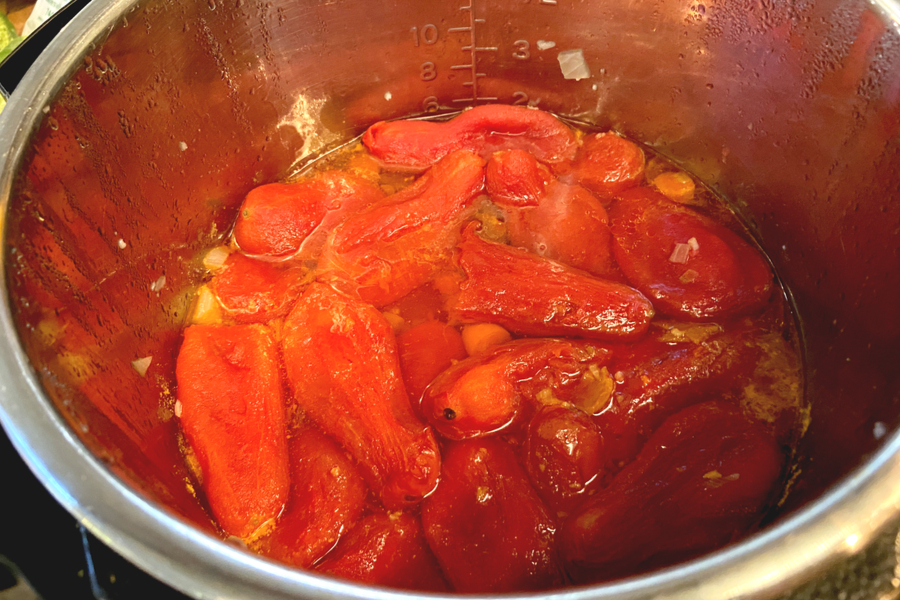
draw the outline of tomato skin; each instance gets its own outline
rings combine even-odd
[[[669,418],[651,438],[636,460],[616,476],[607,488],[589,500],[565,522],[560,533],[560,550],[568,573],[577,584],[617,578],[680,561],[723,546],[745,532],[761,515],[781,474],[784,457],[774,440],[761,425],[750,420],[734,407],[723,402],[713,401],[690,407]]]
[[[287,376],[295,401],[321,429],[341,444],[356,460],[364,478],[386,507],[393,509],[416,503],[436,487],[440,469],[440,458],[437,443],[429,427],[421,422],[413,411],[401,376],[395,338],[392,329],[381,313],[369,305],[321,284],[312,283],[285,320],[282,344]]]
[[[298,267],[285,269],[279,268],[270,263],[253,259],[238,253],[233,253],[226,260],[222,269],[211,282],[211,288],[222,306],[229,315],[240,323],[262,323],[285,316],[302,293],[309,279],[307,270]]]
[[[561,400],[569,401],[583,373],[592,365],[601,365],[608,359],[608,353],[585,342],[551,339],[531,339],[514,341],[497,347],[485,354],[474,356],[459,362],[439,375],[428,388],[422,398],[422,413],[437,431],[449,439],[458,440],[489,435],[510,425],[522,414],[525,403],[536,404],[538,393],[545,389]]]
[[[278,257],[293,255],[303,246],[312,233],[323,225],[315,243],[307,245],[307,255],[316,256],[324,241],[323,234],[343,216],[359,209],[384,196],[379,188],[363,179],[344,172],[330,171],[319,174],[315,178],[296,183],[283,184],[277,183],[262,185],[250,191],[243,202],[235,224],[234,237],[240,248],[248,254]]]
[[[607,469],[607,457],[601,431],[588,415],[576,408],[566,405],[544,406],[535,414],[528,427],[524,453],[525,466],[530,480],[541,498],[555,514],[570,513],[591,494],[599,490]]]
[[[486,189],[493,202],[505,208],[520,208],[537,206],[544,195],[547,187],[553,177],[547,168],[540,164],[533,155],[523,150],[508,150],[495,153],[488,160],[485,171]]]
[[[428,542],[437,557],[445,575],[458,593],[496,593],[547,589],[562,584],[563,580],[556,558],[554,539],[556,532],[555,522],[528,481],[511,448],[495,438],[450,443],[446,448],[440,487],[422,504],[422,521]]]
[[[421,525],[418,519],[405,513],[389,514],[373,514],[366,517],[345,535],[339,544],[315,570],[324,573],[362,583],[412,590],[439,592],[448,590],[435,557],[425,541]]]
[[[384,199],[385,195],[379,186],[360,177],[349,173],[338,171],[326,171],[315,176],[324,191],[321,198],[321,202],[325,209],[324,215],[317,227],[303,240],[294,257],[298,260],[315,260],[320,256],[328,237],[338,225],[351,216]]]
[[[614,462],[620,465],[630,462],[637,454],[641,446],[666,418],[687,407],[735,391],[745,383],[760,356],[753,332],[745,327],[736,325],[723,332],[712,335],[701,343],[686,342],[674,343],[659,340],[655,335],[649,336],[628,347],[613,345],[614,358],[609,369],[621,377],[622,381],[617,387],[614,400],[607,411],[597,417],[596,421],[605,435],[608,450]],[[685,329],[692,324],[684,324]]]
[[[458,227],[472,209],[475,198],[482,192],[484,184],[483,160],[468,151],[457,151],[444,158],[409,187],[346,219],[336,230],[325,246],[318,267],[320,280],[348,292],[357,294],[364,300],[378,307],[383,307],[401,298],[425,283],[447,263],[459,237]]]
[[[234,233],[235,239],[242,250],[250,254],[276,256],[287,255],[295,252],[306,237],[318,224],[324,216],[325,211],[320,201],[321,192],[318,185],[312,182],[290,184],[274,183],[256,187],[248,193],[242,204],[236,221]]]
[[[508,230],[509,244],[601,277],[607,277],[615,273],[612,254],[609,218],[603,205],[589,192],[581,186],[561,184],[530,154],[518,149],[494,154],[488,162],[486,169],[486,187],[493,201],[502,207]]]
[[[465,359],[467,355],[460,332],[441,321],[433,320],[424,322],[406,331],[398,336],[397,341],[401,369],[406,387],[414,406],[416,407],[425,389],[438,375],[457,361]]]
[[[458,261],[469,280],[461,283],[461,292],[447,302],[450,317],[464,323],[493,322],[519,334],[539,336],[567,335],[599,339],[636,339],[645,333],[654,314],[652,305],[640,292],[625,285],[593,277],[569,267],[515,248],[481,240],[472,225],[464,231]]]
[[[413,169],[425,169],[455,150],[463,149],[477,153],[486,158],[494,152],[507,149],[522,149],[533,153],[541,162],[554,163],[573,158],[577,149],[577,143],[572,130],[549,113],[522,107],[502,105],[485,105],[475,107],[446,122],[424,121],[403,121],[379,122],[369,128],[363,136],[363,142],[372,154],[387,165]]]
[[[277,347],[268,330],[260,325],[217,326],[195,325],[184,329],[184,339],[176,361],[177,397],[182,407],[181,424],[188,442],[196,455],[203,477],[203,487],[216,520],[225,532],[245,539],[267,521],[277,516],[287,500],[290,486],[284,405]]]
[[[308,568],[325,555],[358,520],[363,510],[367,494],[367,488],[353,463],[334,442],[311,427],[306,426],[292,432],[289,447],[291,470],[291,491],[284,513],[280,516],[273,533],[262,542],[261,550],[268,556],[302,568]]]
[[[596,198],[581,186],[569,186],[555,182],[548,186],[548,193],[537,207],[508,211],[508,225],[511,245],[524,248],[534,253],[603,278],[618,276],[613,260],[611,243],[612,239],[607,212]]]
[[[602,199],[610,199],[617,194],[638,184],[644,172],[645,158],[643,151],[635,144],[611,132],[590,135],[584,138],[582,145],[571,164],[560,165],[556,171],[564,181],[579,184],[592,192]]]
[[[771,296],[773,281],[771,270],[760,253],[731,230],[685,206],[675,203],[656,191],[648,188],[638,188],[621,193],[610,210],[614,240],[613,249],[616,260],[630,283],[647,295],[661,313],[690,320],[709,320],[748,314],[764,306]],[[694,239],[700,249],[692,250],[685,263],[671,262],[676,244],[684,244]]]

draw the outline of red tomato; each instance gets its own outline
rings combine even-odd
[[[340,537],[356,523],[362,512],[367,494],[367,488],[353,463],[334,442],[311,427],[303,427],[293,432],[290,442],[291,484],[290,496],[285,511],[279,518],[273,533],[261,542],[260,549],[268,556],[307,569],[334,547]]]
[[[489,160],[486,169],[486,185],[492,200],[503,208],[510,244],[601,277],[614,273],[608,215],[603,206],[590,192],[579,186],[571,186],[560,183],[532,156],[523,151],[513,150],[495,154]]]
[[[422,323],[402,333],[397,339],[400,363],[404,381],[414,406],[418,405],[418,401],[425,389],[432,380],[455,362],[467,358],[467,353],[460,334],[457,330],[442,322],[433,320]]]
[[[646,332],[653,314],[652,304],[639,292],[625,285],[593,277],[558,263],[515,248],[481,240],[472,225],[465,229],[460,247],[459,262],[468,279],[462,284],[460,293],[447,303],[450,316],[464,323],[493,322],[513,332],[526,335],[569,335],[601,339],[636,339]]]
[[[651,299],[657,309],[664,314],[695,320],[708,320],[750,313],[765,305],[771,295],[773,283],[771,270],[762,255],[734,232],[685,206],[675,203],[656,191],[646,188],[639,188],[622,193],[612,207],[611,212],[614,256],[629,281]]]
[[[325,211],[322,220],[300,245],[295,256],[296,260],[316,260],[321,254],[328,237],[337,226],[349,217],[382,200],[386,196],[379,186],[353,174],[339,171],[327,171],[317,175],[316,179],[325,191],[320,199]]]
[[[279,268],[270,263],[249,258],[239,253],[233,253],[226,260],[222,269],[211,282],[211,288],[226,312],[236,320],[243,323],[264,323],[276,318],[285,316],[302,293],[305,285],[309,279],[307,270],[300,268]]]
[[[363,476],[387,508],[396,508],[417,502],[436,487],[440,469],[440,459],[437,443],[429,427],[417,419],[410,404],[401,376],[395,338],[390,325],[374,307],[315,282],[310,286],[285,320],[282,342],[285,366],[294,400],[323,431],[338,441],[356,460]]]
[[[557,563],[554,542],[556,527],[553,519],[529,483],[512,450],[504,443],[490,438],[449,444],[446,448],[440,487],[422,504],[422,521],[428,542],[437,557],[445,575],[458,593],[497,593],[546,589],[561,584],[563,580]]]
[[[466,110],[450,121],[403,121],[379,122],[369,128],[363,136],[363,142],[372,154],[388,165],[417,169],[427,168],[455,150],[463,149],[480,154],[486,158],[496,151],[510,149],[522,149],[530,152],[543,162],[553,163],[571,159],[577,148],[575,136],[569,128],[549,113],[522,107],[499,105],[485,105]]]
[[[392,303],[425,283],[448,261],[459,236],[458,227],[483,189],[483,160],[466,150],[449,154],[408,188],[350,217],[339,226],[326,244],[319,262],[319,280],[359,295],[362,299],[379,307]]]
[[[582,411],[569,405],[554,405],[541,408],[528,425],[524,458],[529,478],[540,496],[555,513],[562,516],[570,512],[591,494],[599,490],[606,470],[607,457],[601,432],[588,415]]]
[[[284,405],[277,347],[267,329],[262,325],[216,326],[195,325],[186,328],[176,364],[177,397],[182,406],[181,423],[187,440],[195,454],[203,476],[203,487],[215,518],[225,532],[244,539],[281,512],[289,493],[289,470]]]
[[[331,214],[328,225],[335,225],[336,216],[357,210],[383,196],[379,188],[361,178],[342,172],[326,172],[306,181],[288,184],[268,184],[255,188],[249,192],[242,205],[235,224],[234,237],[241,249],[251,255],[284,256],[295,254],[307,238]],[[311,255],[317,254],[324,240],[320,234],[316,244],[319,248],[309,248]]]
[[[537,207],[506,211],[510,244],[597,276],[606,278],[617,273],[612,258],[611,236],[607,212],[596,198],[583,188],[554,182],[548,186],[548,192]]]
[[[446,591],[447,587],[435,558],[424,539],[421,525],[418,519],[404,513],[390,514],[373,514],[364,519],[344,537],[332,553],[317,567],[317,571],[363,583],[412,590],[439,592]]]
[[[509,150],[495,153],[488,160],[485,171],[486,190],[493,202],[506,208],[537,206],[545,194],[546,187],[553,177],[546,167],[540,164],[533,155],[523,150]]]
[[[651,438],[636,460],[614,478],[609,487],[593,497],[566,521],[560,533],[560,550],[569,574],[576,582],[591,582],[617,578],[680,561],[723,546],[745,532],[761,515],[781,474],[784,457],[771,435],[759,424],[751,421],[730,405],[720,402],[709,402],[688,408],[668,419]]]
[[[457,440],[487,435],[508,427],[521,414],[524,403],[537,404],[539,394],[543,393],[547,400],[568,401],[574,402],[582,388],[581,380],[590,367],[602,365],[610,354],[586,342],[550,339],[514,341],[497,347],[485,354],[473,356],[456,364],[439,375],[422,397],[422,414],[446,438]]]
[[[690,331],[692,327],[711,328],[713,333],[697,342],[686,340],[674,343],[670,333],[661,334],[654,327],[654,335],[629,346],[613,345],[614,357],[608,369],[620,379],[612,404],[595,419],[604,433],[611,459],[619,466],[629,463],[637,454],[641,446],[666,418],[684,408],[728,393],[739,392],[758,361],[760,352],[755,334],[745,326],[731,326],[724,332],[714,324],[703,325],[671,323],[675,331]]]
[[[643,151],[635,144],[611,132],[589,135],[584,139],[575,159],[570,165],[562,165],[557,171],[564,180],[578,183],[602,198],[611,198],[618,193],[638,184],[644,171],[645,159]]]

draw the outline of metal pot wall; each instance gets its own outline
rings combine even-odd
[[[900,417],[900,40],[889,15],[899,7],[840,0],[780,2],[765,0],[505,0],[452,2],[331,0],[116,0],[89,5],[58,37],[28,73],[3,114],[4,289],[0,419],[14,444],[55,497],[107,543],[144,569],[197,598],[396,597],[405,595],[312,576],[261,559],[217,539],[197,498],[189,492],[175,441],[173,414],[174,357],[193,286],[201,276],[196,253],[225,235],[244,193],[256,184],[284,177],[310,158],[353,137],[379,119],[455,110],[479,102],[526,103],[598,126],[615,129],[673,158],[731,201],[751,225],[795,299],[804,334],[812,424],[802,446],[798,480],[781,514],[761,533],[711,556],[632,580],[560,592],[565,598],[765,598],[790,587],[844,554],[858,550],[900,507],[900,437],[892,433]],[[563,73],[560,52],[581,50],[590,73]],[[142,377],[131,362],[149,356],[152,364]]]

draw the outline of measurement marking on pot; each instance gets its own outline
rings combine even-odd
[[[468,12],[468,26],[449,28],[449,32],[469,33],[469,43],[461,48],[464,52],[470,52],[471,60],[464,64],[451,65],[451,70],[470,71],[470,80],[462,83],[463,87],[471,89],[471,96],[467,97],[454,99],[453,102],[457,104],[476,104],[480,102],[496,102],[499,98],[479,95],[478,86],[478,80],[486,76],[486,74],[478,71],[478,53],[491,52],[497,52],[499,48],[492,46],[479,46],[476,42],[476,26],[486,23],[485,18],[477,18],[475,14],[475,0],[469,0],[469,4],[461,6],[460,10]]]

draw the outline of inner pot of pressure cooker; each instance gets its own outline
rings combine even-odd
[[[423,2],[138,1],[92,44],[47,106],[19,167],[6,214],[6,278],[18,335],[42,388],[75,437],[129,488],[193,527],[283,564],[366,583],[426,591],[516,592],[609,581],[680,563],[733,544],[799,511],[861,465],[897,423],[900,268],[899,45],[895,27],[864,2],[574,2],[570,0]]]

